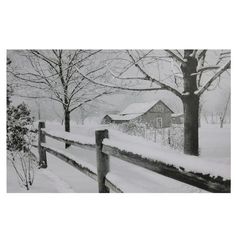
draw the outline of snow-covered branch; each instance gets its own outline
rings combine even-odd
[[[199,54],[197,58],[199,59],[197,60],[201,60],[201,58],[204,58],[206,54],[207,50],[202,50]]]
[[[185,63],[184,59],[178,55],[176,54],[171,50],[165,50],[165,51],[178,61],[181,63]]]
[[[105,92],[99,94],[86,100],[82,102],[78,105],[72,108],[71,108],[70,112],[72,112],[80,107],[86,103],[90,102],[104,95],[111,94],[111,92],[109,92],[105,91]]]
[[[130,91],[151,91],[164,90],[164,88],[131,88],[118,86],[114,85],[106,84],[98,82],[95,81],[90,78],[83,73],[77,68],[78,73],[82,75],[85,79],[96,85],[104,87],[116,89]]]
[[[63,104],[63,102],[62,101],[51,96],[41,96],[43,95],[37,96],[24,95],[13,93],[14,96],[19,97],[31,99],[48,99],[56,101]]]
[[[197,72],[198,73],[200,73],[206,71],[218,69],[221,67],[217,66],[213,66],[215,65],[211,66],[208,66],[199,68]]]
[[[228,69],[230,68],[231,62],[232,61],[230,61],[225,64],[225,65],[218,69],[218,70],[214,76],[198,91],[196,91],[196,94],[199,96],[201,96],[211,85],[220,75]]]
[[[137,63],[134,58],[127,49],[127,52],[130,57],[133,61],[135,65],[147,79],[148,80],[160,86],[159,90],[167,90],[173,93],[177,96],[181,98],[182,98],[182,94],[177,90],[166,84],[152,77]]]
[[[213,66],[215,65],[211,66],[207,66],[199,68],[196,73],[192,73],[191,76],[198,75],[200,75],[199,78],[200,81],[202,74],[202,73],[206,71],[215,70],[221,68],[218,66]]]

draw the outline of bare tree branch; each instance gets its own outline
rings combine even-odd
[[[198,56],[198,60],[201,60],[201,58],[205,57],[207,50],[202,50],[199,54]]]
[[[184,64],[185,63],[184,59],[173,52],[174,51],[168,50],[164,50],[178,61]]]
[[[128,55],[130,56],[134,63],[137,68],[146,76],[147,80],[151,81],[151,82],[155,83],[161,87],[157,90],[167,90],[173,93],[177,96],[181,98],[182,100],[182,94],[180,92],[166,84],[161,82],[160,81],[153,78],[143,70],[141,66],[138,64],[137,64],[135,60],[128,50],[127,51]]]
[[[79,71],[81,70],[77,69],[78,73],[82,75],[85,79],[96,85],[104,87],[116,89],[130,91],[152,91],[163,90],[163,88],[141,88],[143,89],[137,88],[130,88],[118,86],[106,84],[100,83],[93,80],[88,77],[81,72]]]
[[[19,97],[31,99],[48,99],[56,101],[60,103],[62,103],[62,101],[53,97],[43,96],[32,96],[22,95],[14,93],[13,95],[17,97]]]
[[[230,60],[229,62],[228,62],[218,70],[216,74],[200,89],[196,94],[199,96],[201,96],[211,85],[220,75],[228,69],[230,68],[231,62]]]
[[[207,71],[211,70],[215,70],[221,68],[218,66],[207,66],[205,67],[199,68],[196,74],[197,74]],[[194,75],[195,75],[195,74],[191,74]]]
[[[97,95],[94,97],[88,99],[84,101],[70,110],[70,112],[72,112],[86,103],[90,102],[104,95],[110,94],[112,92],[105,92],[101,93]]]

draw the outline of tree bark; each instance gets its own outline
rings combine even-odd
[[[184,50],[184,56],[185,62],[181,64],[181,69],[183,74],[184,84],[184,94],[182,98],[184,110],[184,153],[186,154],[198,156],[199,154],[198,127],[199,129],[199,96],[194,94],[197,89],[197,77],[196,75],[198,62],[196,58],[192,54],[194,50]]]
[[[222,116],[220,118],[220,128],[224,128],[223,127],[224,120]]]
[[[199,97],[196,95],[192,94],[183,98],[184,114],[184,153],[186,154],[198,156],[199,154],[199,138],[198,129],[199,123],[198,125],[199,119]]]
[[[65,132],[70,132],[70,111],[66,110],[64,114],[65,116],[65,123],[64,121]],[[65,148],[71,147],[70,146],[70,144],[66,143],[65,144]]]

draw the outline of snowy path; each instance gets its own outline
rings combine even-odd
[[[12,167],[10,162],[8,162],[7,168],[8,166],[7,172],[8,176],[7,181],[7,192],[33,192],[31,193],[44,192],[56,193],[65,192],[74,192],[70,185],[53,172],[48,169],[40,170],[36,169],[34,182],[32,186],[29,191],[26,191],[24,187],[20,185],[20,183],[16,176],[13,167]],[[16,182],[19,182],[19,184],[16,184]]]
[[[180,182],[155,173],[140,167],[135,166],[126,162],[119,160],[115,157],[111,157],[110,161],[111,171],[109,177],[114,180],[114,182],[125,192],[146,192],[150,193],[167,192],[205,192],[199,189]],[[67,164],[50,154],[48,154],[48,169],[55,174],[59,176],[59,178],[69,183],[74,192],[97,192],[97,183],[93,180],[86,176]],[[96,167],[96,160],[95,151],[91,151],[71,146],[68,151],[78,157],[78,162],[81,160],[86,162]],[[48,142],[55,147],[61,144],[59,142],[52,140],[48,138]]]
[[[52,154],[47,154],[48,160],[48,169],[36,169],[35,174],[35,179],[33,185],[28,192],[24,187],[19,185],[19,182],[15,174],[15,172],[9,161],[7,164],[7,192],[11,193],[12,192],[26,192],[59,193],[88,192],[86,193],[93,192],[97,192],[97,186],[96,182],[86,176],[67,164],[56,158]],[[35,150],[36,154],[38,152]]]
[[[58,192],[72,192],[72,193],[74,192],[71,186],[67,184],[64,180],[57,175],[56,175],[51,171],[48,169],[43,169],[39,171],[42,173],[40,174],[47,176],[54,184],[54,185]]]
[[[61,179],[62,179],[67,183],[68,183],[73,190],[73,192],[84,193],[96,193],[97,191],[97,183],[92,179],[88,177],[76,169],[62,161],[53,155],[47,153],[48,167],[48,169],[56,175]]]
[[[114,157],[110,157],[110,177],[113,178],[120,188],[126,192],[147,192],[151,193],[157,192],[155,193],[162,192],[198,192],[199,189],[180,182],[155,173],[145,169],[126,162],[120,160]],[[95,152],[82,149],[80,149],[78,159],[86,161],[95,166],[96,162]],[[70,152],[74,153],[78,152],[78,148],[72,146]]]

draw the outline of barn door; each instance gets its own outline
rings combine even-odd
[[[162,121],[162,117],[158,117],[157,120],[157,128],[162,128],[163,126]]]

